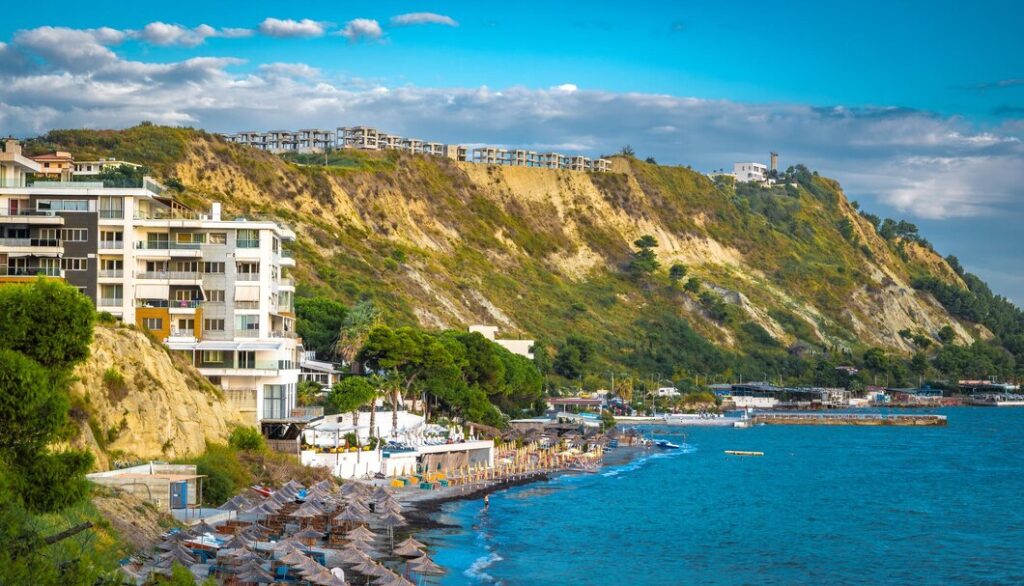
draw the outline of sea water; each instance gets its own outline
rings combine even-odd
[[[597,474],[569,475],[492,494],[488,509],[479,501],[446,504],[440,520],[456,527],[421,534],[437,562],[450,571],[438,580],[443,584],[724,584],[1024,584],[1024,408],[953,408],[935,411],[948,416],[948,427],[837,427],[760,426],[749,429],[711,428],[662,428],[653,435],[682,445],[682,450],[641,452],[633,460],[607,467]],[[764,457],[729,457],[723,450],[764,451]]]

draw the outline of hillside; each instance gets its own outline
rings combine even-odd
[[[838,183],[800,168],[772,190],[717,183],[689,169],[656,165],[616,156],[612,173],[600,174],[477,165],[406,154],[345,152],[332,155],[329,167],[300,165],[193,130],[140,126],[124,131],[55,131],[31,145],[38,150],[60,146],[80,156],[115,156],[146,163],[190,204],[205,209],[212,200],[224,201],[227,213],[274,218],[292,225],[299,236],[295,249],[300,294],[324,294],[348,303],[371,298],[391,321],[441,329],[483,322],[500,326],[504,335],[536,338],[551,350],[571,334],[593,341],[598,362],[590,371],[598,377],[617,369],[676,376],[703,374],[799,374],[792,357],[818,352],[857,353],[875,345],[908,356],[917,348],[907,331],[936,341],[942,326],[952,325],[954,341],[965,344],[992,336],[985,327],[951,316],[932,295],[912,288],[913,279],[926,275],[957,289],[965,286],[958,272],[925,244],[914,238],[886,238],[847,200]],[[658,270],[650,274],[628,270],[638,237],[653,235]],[[674,263],[686,265],[686,277],[673,284],[667,272]]]
[[[96,326],[88,359],[74,370],[76,379],[70,390],[73,405],[72,416],[80,425],[76,445],[89,449],[95,455],[97,470],[109,469],[115,461],[130,462],[153,459],[164,460],[197,455],[204,452],[207,442],[225,443],[237,416],[217,390],[190,366],[172,358],[170,354],[144,334],[132,328],[124,327]]]

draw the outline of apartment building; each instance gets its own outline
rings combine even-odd
[[[50,179],[61,181],[69,181],[73,175],[74,167],[74,160],[71,153],[63,151],[55,151],[57,152],[30,157],[41,166],[37,174],[43,175]]]
[[[768,179],[768,166],[760,163],[752,162],[738,162],[734,164],[734,176],[737,182],[766,182]]]
[[[73,161],[73,176],[77,177],[84,176],[96,176],[105,171],[125,166],[135,169],[139,169],[143,167],[142,165],[135,163],[119,160],[110,158],[91,161]]]
[[[147,178],[139,188],[106,188],[101,182],[31,181],[30,174],[39,173],[40,164],[23,156],[17,141],[7,141],[0,161],[0,282],[29,282],[40,276],[64,279],[93,300],[98,309],[151,332],[171,350],[185,355],[210,381],[224,389],[234,406],[252,422],[288,417],[294,405],[301,343],[295,335],[294,284],[286,274],[295,263],[284,244],[295,239],[294,232],[271,221],[222,218],[219,203],[207,214],[199,214],[164,194],[161,185]]]
[[[359,126],[355,127],[338,127],[336,131],[337,142],[336,143],[337,148],[351,148],[363,150],[379,150],[378,138],[379,132],[374,128]]]

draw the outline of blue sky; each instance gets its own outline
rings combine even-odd
[[[709,170],[780,151],[783,166],[800,161],[842,181],[848,195],[875,213],[917,221],[940,252],[957,254],[966,265],[1019,304],[1024,300],[1019,227],[1024,212],[1024,34],[1024,2],[560,2],[512,11],[507,4],[471,2],[184,2],[140,3],[127,10],[116,2],[52,2],[45,11],[20,10],[0,20],[0,133],[32,134],[56,127],[119,127],[144,119],[224,131],[255,128],[374,124],[391,131],[451,142],[503,144],[601,154],[627,143],[662,162]]]

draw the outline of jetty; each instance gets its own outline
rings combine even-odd
[[[837,413],[770,413],[768,414],[756,414],[751,417],[754,424],[777,425],[812,425],[835,426],[841,425],[860,426],[947,426],[947,417],[942,415],[910,414],[871,414]]]

